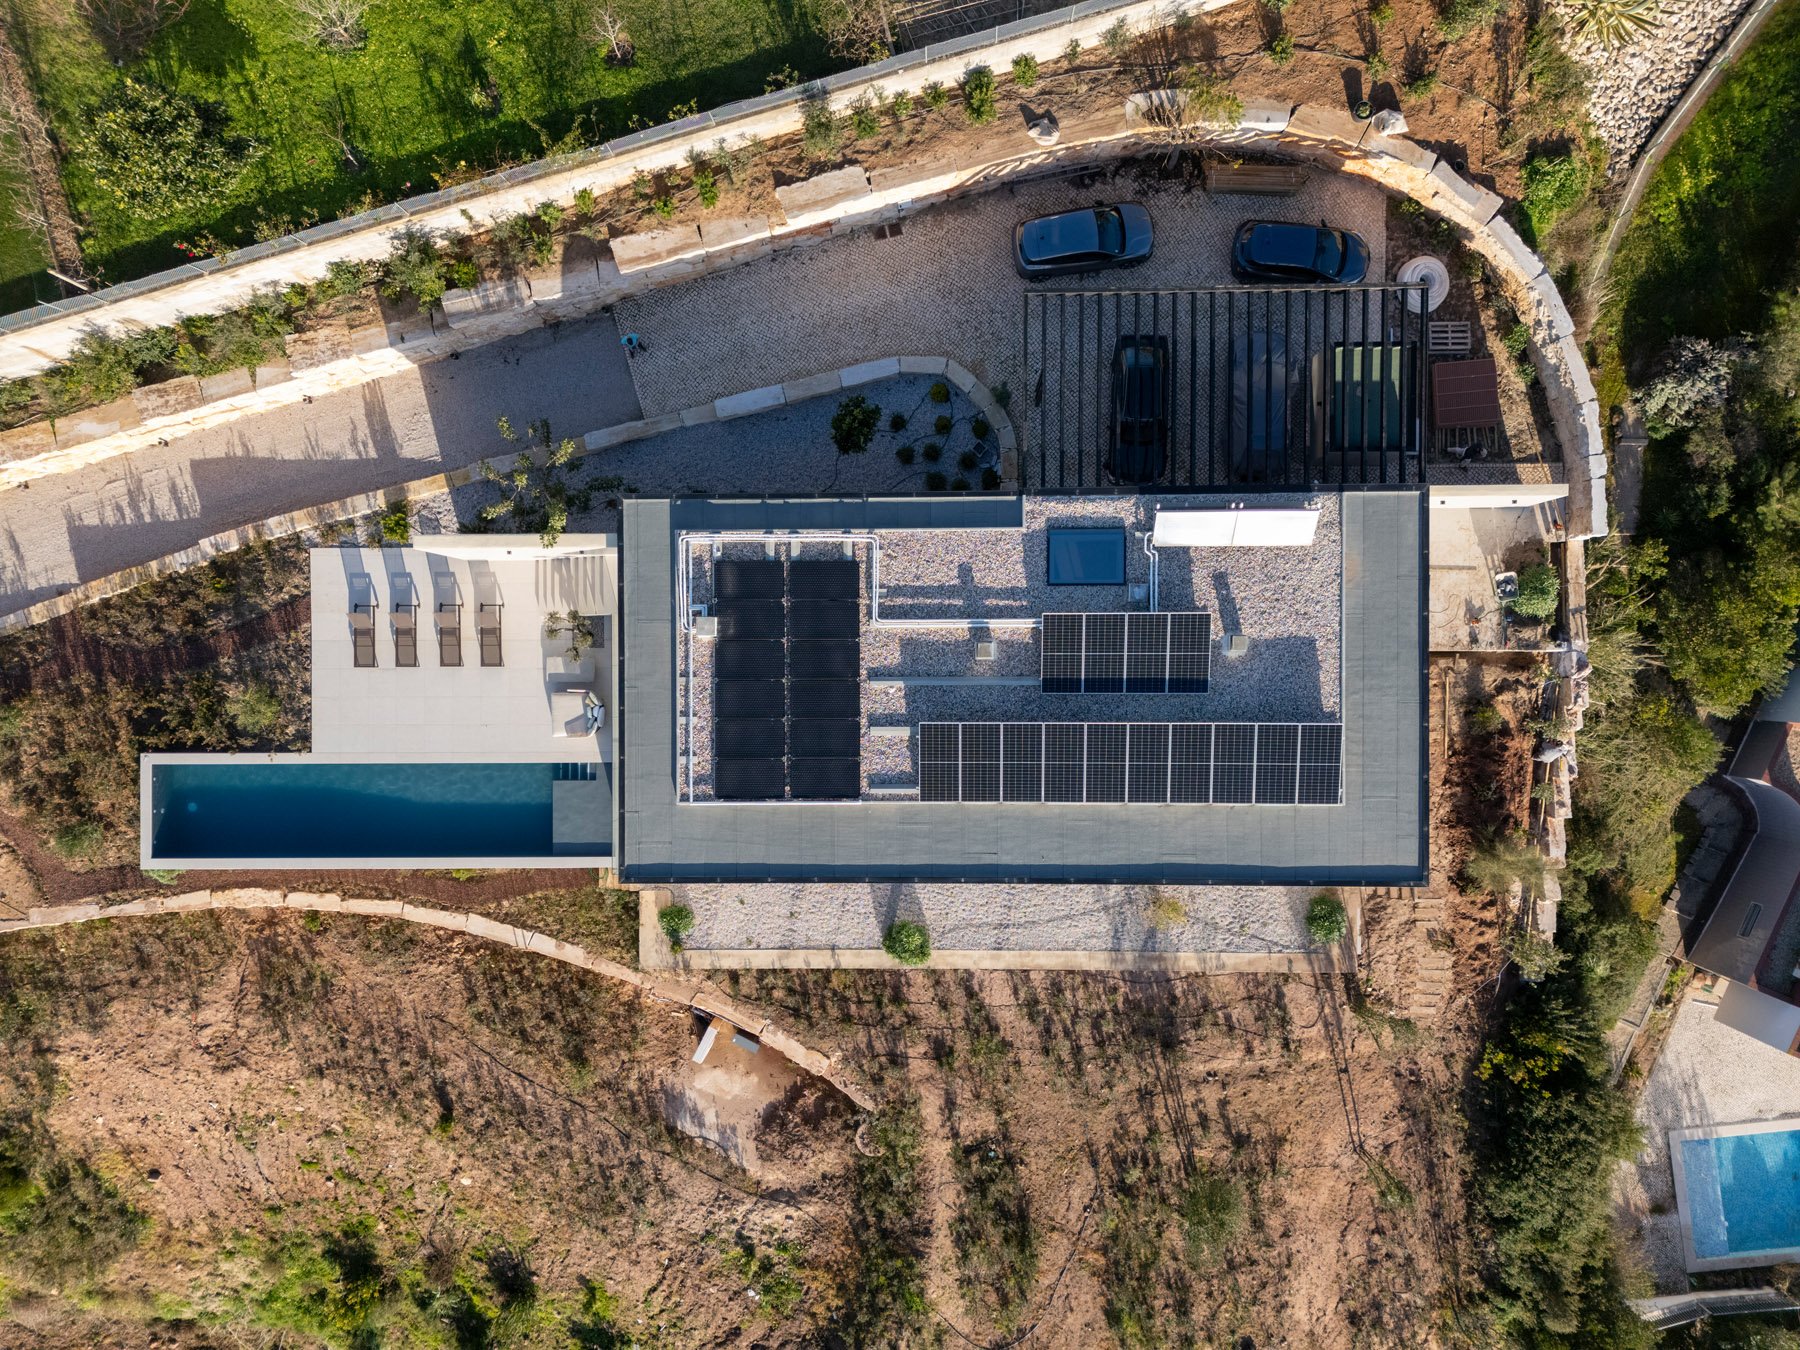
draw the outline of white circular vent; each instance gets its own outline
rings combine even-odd
[[[1396,274],[1396,282],[1406,285],[1416,285],[1422,283],[1426,284],[1425,307],[1427,312],[1436,311],[1448,294],[1450,280],[1446,265],[1435,256],[1421,255],[1406,262]],[[1416,312],[1419,308],[1417,292],[1409,292],[1406,297],[1409,308]]]

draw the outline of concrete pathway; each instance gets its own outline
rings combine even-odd
[[[517,423],[548,417],[555,432],[576,435],[641,416],[613,317],[605,314],[484,345],[369,385],[244,419],[36,484],[0,492],[0,614],[22,608],[72,585],[150,561],[217,533],[299,508],[423,477],[507,450],[494,425],[502,413]]]

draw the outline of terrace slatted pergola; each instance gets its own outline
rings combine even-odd
[[[1166,471],[1150,490],[1300,489],[1319,484],[1400,484],[1421,482],[1422,411],[1426,381],[1424,286],[1372,285],[1352,287],[1225,288],[1175,291],[1031,291],[1026,294],[1023,329],[1024,404],[1012,407],[1022,434],[1021,473],[1025,492],[1117,491],[1104,472],[1111,432],[1113,355],[1120,338],[1131,336],[1166,340],[1169,357],[1169,441]]]

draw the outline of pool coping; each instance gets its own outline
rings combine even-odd
[[[1677,1129],[1666,1132],[1684,1259],[1689,1273],[1750,1268],[1800,1261],[1800,1245],[1740,1252],[1721,1257],[1700,1257],[1694,1245],[1686,1172],[1680,1145],[1687,1141],[1767,1133],[1800,1133],[1800,1115],[1772,1119]]]
[[[166,857],[153,854],[155,808],[152,787],[152,770],[163,765],[188,766],[214,764],[274,763],[367,764],[394,766],[457,763],[539,763],[479,754],[389,757],[343,753],[245,751],[241,752],[147,752],[139,755],[140,867],[145,870],[190,871],[295,870],[397,870],[561,868],[574,869],[610,868],[616,866],[617,844],[605,853],[574,853],[543,855],[443,855],[383,857]],[[608,825],[616,842],[618,802],[615,796]],[[610,769],[610,759],[598,763]]]

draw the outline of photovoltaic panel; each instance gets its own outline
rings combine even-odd
[[[718,600],[758,599],[779,601],[784,595],[783,565],[778,560],[754,560],[729,559],[717,561],[714,568],[714,590]]]
[[[792,560],[788,567],[788,593],[794,600],[825,600],[854,601],[859,598],[859,566],[853,559]]]
[[[718,636],[721,640],[750,639],[780,641],[784,636],[784,610],[780,600],[721,600],[713,607],[718,620]]]
[[[858,637],[860,624],[859,606],[851,601],[793,601],[788,607],[788,635],[795,640],[826,639],[854,639]]]
[[[1294,804],[1296,797],[1299,738],[1299,728],[1293,725],[1265,724],[1257,727],[1256,764],[1256,802],[1266,804]]]
[[[721,760],[714,764],[715,793],[720,799],[737,800],[775,800],[785,797],[785,782],[784,761],[780,759],[763,760]]]
[[[1167,691],[1170,615],[1165,613],[1133,613],[1126,616],[1125,693],[1160,693]]]
[[[715,721],[715,757],[720,760],[743,759],[780,759],[786,754],[785,723],[779,719],[722,718]]]
[[[782,643],[778,641],[720,641],[715,644],[715,677],[719,680],[780,680],[784,673],[785,658]]]
[[[1170,761],[1170,728],[1168,724],[1132,724],[1128,730],[1127,775],[1127,799],[1132,802],[1159,803],[1169,800]]]
[[[1085,724],[1052,724],[1044,726],[1044,800],[1050,802],[1080,802],[1085,800],[1085,748],[1087,728]]]
[[[960,725],[952,723],[924,723],[919,728],[918,749],[920,793],[922,801],[960,801]]]
[[[1124,672],[1126,625],[1124,614],[1087,614],[1085,618],[1085,647],[1083,665],[1083,693],[1118,693],[1124,690]]]
[[[1170,614],[1168,678],[1167,693],[1199,693],[1208,691],[1210,674],[1211,632],[1211,615],[1206,613],[1185,612]]]
[[[861,684],[854,680],[816,680],[794,679],[787,683],[789,715],[796,718],[859,718],[861,709]]]
[[[1169,800],[1174,803],[1205,804],[1211,801],[1212,760],[1214,727],[1209,724],[1176,724],[1171,727],[1171,742]]]
[[[788,726],[789,752],[793,757],[825,759],[858,758],[860,751],[860,721],[851,719],[825,719],[806,718],[793,720]]]
[[[1088,723],[1086,767],[1086,800],[1090,802],[1123,802],[1126,798],[1127,729],[1125,724]]]
[[[820,759],[796,758],[790,761],[788,778],[792,798],[803,800],[837,800],[858,798],[862,794],[860,758],[835,758]]]
[[[1001,798],[1001,726],[995,723],[967,723],[962,726],[961,749],[961,800],[966,801],[995,802]]]
[[[1336,804],[1342,797],[1341,775],[1342,727],[1337,725],[1307,725],[1300,728],[1300,739],[1297,801],[1301,804]]]
[[[1216,724],[1214,728],[1212,794],[1214,803],[1247,803],[1254,800],[1254,774],[1256,729],[1253,724]]]
[[[714,713],[717,718],[781,718],[784,713],[783,684],[778,680],[720,680],[715,687]]]
[[[793,679],[860,680],[860,643],[856,641],[791,641],[788,648],[789,672]]]
[[[1079,693],[1082,687],[1083,614],[1047,614],[1042,617],[1040,637],[1042,691],[1046,693]]]
[[[1002,727],[1002,796],[1005,801],[1037,802],[1043,800],[1044,789],[1043,758],[1044,726],[1040,723],[1007,723]]]
[[[1341,725],[1170,723],[923,723],[919,728],[921,798],[930,801],[1080,802],[1309,804],[1336,803],[1340,770],[1331,757],[1341,751]]]

